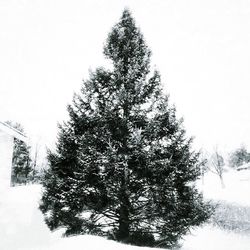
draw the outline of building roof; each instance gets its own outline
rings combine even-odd
[[[25,142],[26,140],[27,142],[27,137],[19,131],[11,126],[5,123],[0,121],[0,132],[3,132],[14,137],[15,138]]]

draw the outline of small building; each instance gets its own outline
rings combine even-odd
[[[3,122],[0,122],[0,188],[3,188],[10,187],[11,183],[12,160],[13,159],[14,139],[15,138],[22,141],[26,142],[27,138],[20,132],[14,128],[7,124]]]

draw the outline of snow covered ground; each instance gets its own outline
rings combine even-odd
[[[43,216],[38,208],[38,203],[41,193],[41,187],[38,185],[32,185],[28,186],[23,186],[5,189],[0,191],[0,250],[66,250],[70,249],[79,250],[101,250],[105,249],[110,250],[120,249],[129,250],[150,249],[148,248],[134,247],[121,244],[95,236],[78,236],[66,238],[61,238],[61,231],[51,233],[43,221]],[[191,234],[186,236],[183,241],[181,250],[250,250],[250,235],[243,235],[231,232],[227,232],[218,228],[206,225],[197,229],[193,230]],[[250,205],[249,189],[250,185],[250,170],[226,173],[224,177],[225,189],[221,188],[220,182],[218,177],[212,174],[208,174],[205,178],[204,185],[200,185],[204,192],[204,196],[209,199],[222,200],[236,203],[247,206]]]
[[[201,180],[199,183],[199,187],[203,192],[205,198],[218,200],[222,200],[235,203],[246,206],[250,206],[250,198],[249,194],[250,186],[250,169],[246,169],[248,170],[243,170],[239,171],[229,170],[223,174],[223,180],[226,188],[222,188],[220,180],[218,176],[210,172],[205,175],[204,180],[204,185],[201,184]]]
[[[250,248],[250,236],[242,235],[230,232],[227,232],[211,226],[206,226],[198,229],[193,232],[194,233],[185,237],[185,241],[182,248],[179,250],[249,250]]]

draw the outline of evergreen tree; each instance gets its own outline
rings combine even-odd
[[[192,226],[198,225],[209,217],[209,206],[202,201],[202,197],[192,183],[200,176],[200,169],[199,154],[191,150],[191,139],[186,138],[182,123],[176,118],[175,108],[170,105],[167,96],[163,94],[160,77],[157,71],[150,73],[150,52],[141,33],[128,10],[124,10],[119,23],[114,26],[108,37],[104,50],[104,54],[113,64],[112,71],[100,68],[90,74],[90,79],[84,82],[80,94],[74,96],[73,104],[68,107],[70,119],[60,126],[56,152],[48,152],[49,166],[43,181],[44,191],[40,207],[45,216],[47,224],[51,230],[61,227],[66,227],[66,235],[87,233],[108,236],[113,239],[138,245],[161,246],[169,246],[175,243]]]
[[[250,162],[250,153],[249,153],[244,145],[242,145],[242,146],[231,153],[229,157],[229,166],[233,168],[236,168],[246,163]]]
[[[14,138],[14,146],[12,164],[11,183],[12,185],[21,184],[26,184],[29,179],[29,176],[32,170],[31,166],[30,151],[30,147],[24,142],[18,139]],[[24,134],[24,130],[21,124],[15,122],[7,121],[6,120],[6,124],[7,124],[14,128],[21,133]]]

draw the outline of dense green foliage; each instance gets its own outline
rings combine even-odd
[[[66,227],[66,235],[87,233],[107,236],[113,239],[138,245],[161,246],[169,246],[175,243],[192,226],[198,225],[208,218],[209,214],[207,205],[203,203],[202,198],[192,183],[200,176],[200,169],[199,155],[191,150],[191,139],[186,138],[182,123],[176,118],[175,108],[170,105],[167,96],[163,94],[160,77],[157,71],[150,73],[150,52],[129,11],[125,9],[119,23],[115,25],[108,37],[104,50],[105,57],[111,60],[113,67],[111,71],[101,68],[91,73],[89,80],[84,81],[80,94],[74,96],[73,104],[68,107],[70,119],[60,126],[56,152],[50,152],[48,156],[49,162],[49,168],[43,181],[44,189],[40,208],[45,215],[46,221],[51,230],[61,227]]]

